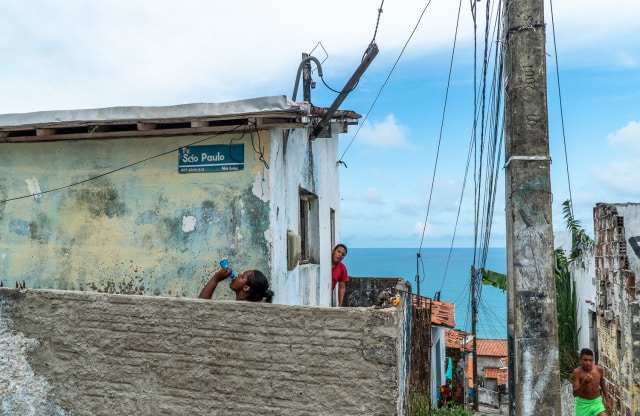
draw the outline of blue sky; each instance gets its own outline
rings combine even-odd
[[[0,113],[142,105],[147,106],[203,102],[217,102],[273,95],[291,95],[302,52],[311,53],[321,61],[326,83],[339,91],[354,71],[375,31],[380,0],[356,0],[307,3],[291,0],[275,2],[240,0],[193,1],[101,0],[87,1],[5,0],[0,3]],[[473,24],[468,0],[462,2],[458,39],[437,168],[433,175],[458,7],[452,0],[384,1],[375,40],[381,50],[355,89],[340,107],[369,115],[355,137],[357,126],[341,137],[341,154],[347,167],[341,167],[342,220],[341,241],[352,247],[450,247],[455,229],[455,247],[473,247],[472,171],[467,173],[467,186],[458,223],[455,227],[473,121]],[[640,189],[634,179],[640,156],[640,3],[627,0],[565,0],[553,6],[569,174],[576,217],[593,236],[592,211],[597,202],[640,202]],[[564,232],[561,205],[569,196],[562,127],[560,121],[550,3],[546,0],[549,118],[554,231]],[[504,247],[504,177],[501,169],[491,244]],[[314,74],[313,104],[329,107],[335,96]],[[392,73],[392,68],[424,10],[421,21]],[[485,15],[486,1],[477,2],[480,17]]]

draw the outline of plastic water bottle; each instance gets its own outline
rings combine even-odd
[[[227,269],[231,269],[232,271],[231,275],[228,277],[232,280],[236,277],[235,273],[231,267],[226,256],[220,262],[221,269],[222,268]]]

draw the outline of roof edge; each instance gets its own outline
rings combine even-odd
[[[201,119],[253,115],[286,114],[308,114],[309,108],[295,103],[285,96],[270,96],[219,103],[197,103],[166,106],[125,106],[90,109],[40,111],[27,113],[0,114],[0,129],[7,129],[28,126],[53,126],[68,123],[84,124],[99,123],[115,123],[123,121],[144,121]]]

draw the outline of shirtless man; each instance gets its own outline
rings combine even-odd
[[[581,367],[576,368],[573,372],[573,395],[575,398],[575,412],[576,416],[607,416],[607,412],[611,410],[611,405],[604,379],[604,376],[602,367],[594,364],[594,354],[589,348],[583,348],[580,353]]]

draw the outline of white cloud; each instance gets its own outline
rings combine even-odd
[[[373,122],[365,121],[358,134],[360,141],[371,146],[390,148],[403,148],[407,147],[407,138],[408,128],[398,123],[393,114],[384,117],[386,118],[379,122]]]
[[[405,44],[426,5],[418,0],[385,3],[382,14],[378,16],[378,4],[369,0],[327,1],[310,13],[296,0],[280,0],[276,11],[270,2],[251,0],[188,0],[181,2],[141,0],[96,0],[89,2],[77,0],[35,0],[27,1],[0,1],[0,13],[4,18],[0,30],[0,49],[3,59],[0,75],[4,82],[0,96],[0,112],[31,111],[123,105],[166,105],[200,101],[217,102],[263,95],[291,94],[301,53],[311,51],[320,41],[323,45],[314,52],[323,62],[323,70],[330,84],[340,86],[345,73],[356,68],[378,24],[376,38],[380,52],[374,63],[388,69]],[[560,45],[570,49],[591,47],[595,39],[627,66],[638,62],[637,48],[628,47],[626,52],[616,45],[631,45],[640,27],[640,7],[630,0],[610,0],[605,7],[597,0],[570,0],[554,5],[558,30],[568,35],[558,38]],[[400,63],[451,47],[458,5],[454,2],[435,2],[427,7]],[[366,134],[372,145],[404,146],[406,130],[389,115],[385,120],[368,127],[373,135]],[[467,7],[462,9],[459,42],[469,44],[473,39],[473,29]]]
[[[426,229],[424,221],[419,221],[414,224],[411,234],[413,236],[419,236],[423,235],[423,233],[427,234],[429,232],[429,228],[428,223]]]
[[[421,214],[425,210],[425,206],[416,202],[415,200],[407,198],[401,198],[395,202],[395,206],[394,211],[398,213],[414,216]]]
[[[384,203],[383,196],[379,190],[380,189],[374,188],[376,187],[372,187],[365,190],[362,195],[364,201],[368,203],[379,205],[385,204]]]
[[[633,54],[627,51],[618,51],[615,60],[618,66],[623,68],[634,69],[640,67],[640,54]]]
[[[594,176],[603,185],[603,191],[598,194],[602,195],[606,195],[610,201],[600,201],[603,202],[623,202],[618,198],[628,198],[626,195],[633,191],[637,192],[637,179],[634,173],[638,168],[637,162],[629,160],[623,160],[621,161],[613,161],[604,167],[598,166],[594,167]],[[640,196],[636,194],[636,200]]]
[[[610,146],[622,150],[616,158],[603,165],[595,165],[592,171],[595,179],[601,186],[601,191],[597,194],[609,200],[599,202],[623,202],[623,199],[636,199],[640,198],[637,189],[635,173],[639,167],[637,162],[640,157],[640,122],[631,121],[624,127],[613,133],[607,136],[607,140]]]
[[[627,150],[635,152],[640,152],[640,122],[632,121],[628,124],[616,132],[609,135],[607,139],[610,145],[615,146],[619,146]],[[630,156],[637,160],[634,154]],[[626,157],[629,157],[628,153]]]

